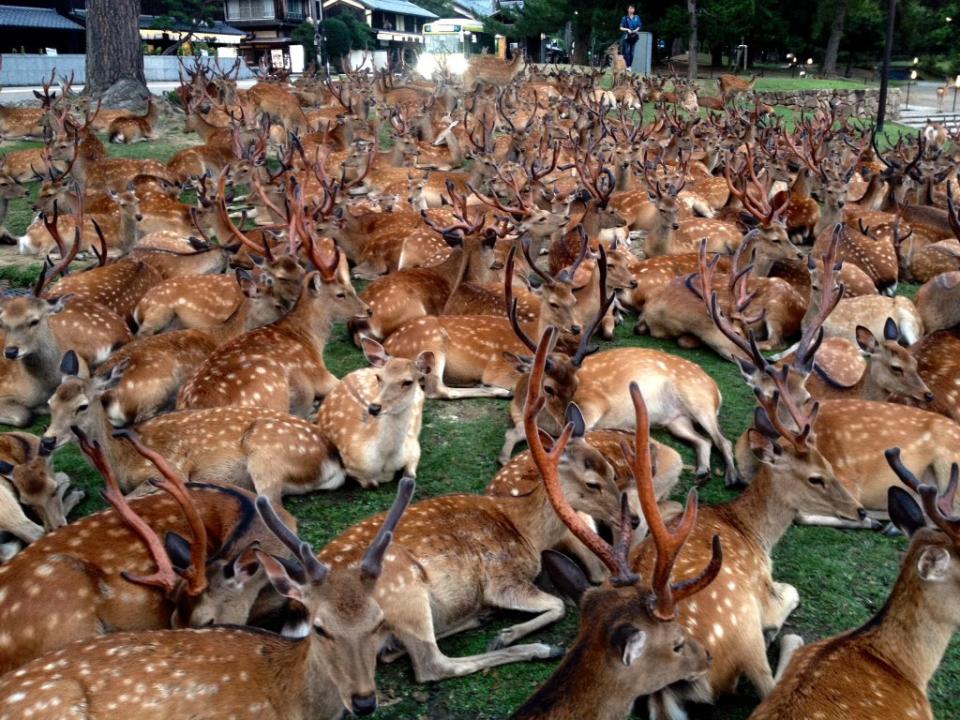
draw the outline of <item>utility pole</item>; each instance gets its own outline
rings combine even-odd
[[[886,111],[889,77],[895,26],[896,0],[889,0],[888,9],[888,21],[880,83],[880,90],[876,124],[876,132],[883,132]]]
[[[329,62],[328,64],[325,51],[325,34],[322,26],[323,20],[323,0],[316,0],[315,7],[315,43],[317,51],[317,66],[318,70],[322,68],[325,73],[328,78],[330,74]]]

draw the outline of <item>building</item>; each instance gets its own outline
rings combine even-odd
[[[366,23],[373,31],[376,41],[374,51],[385,55],[388,63],[414,62],[416,54],[423,41],[422,28],[424,23],[437,18],[436,14],[405,0],[323,0],[323,13],[325,17],[333,17],[341,13],[352,13],[358,19]]]
[[[0,53],[17,53],[42,54],[50,52],[62,53],[83,53],[85,43],[85,31],[84,26],[68,16],[69,7],[65,3],[49,2],[46,7],[32,7],[24,5],[0,5]],[[58,12],[58,5],[62,6]]]
[[[238,45],[240,54],[252,68],[261,63],[272,66],[289,66],[289,46],[294,43],[290,35],[294,29],[312,16],[310,0],[224,0],[224,20],[229,25],[244,31],[247,37]]]

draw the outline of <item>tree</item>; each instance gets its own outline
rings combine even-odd
[[[140,0],[87,0],[86,31],[86,93],[93,95],[102,95],[113,89],[110,95],[111,104],[131,103],[139,91],[141,100],[147,94],[144,72],[143,54],[139,32]]]
[[[330,17],[323,20],[321,24],[326,40],[326,51],[330,60],[339,59],[348,56],[351,48],[351,32],[340,17]]]
[[[304,21],[293,30],[291,34],[291,39],[298,44],[303,45],[305,54],[305,59],[308,64],[317,61],[317,52],[315,30],[314,25],[307,21]]]
[[[687,0],[687,4],[689,16],[689,32],[688,55],[688,80],[693,83],[697,77],[698,54],[699,50],[698,43],[698,15],[697,0]]]
[[[183,45],[190,42],[200,28],[209,27],[217,18],[217,4],[204,0],[163,0],[164,14],[156,18],[152,26],[155,29],[176,32],[186,30],[185,34],[172,46],[164,50],[163,55],[172,55],[177,54]]]
[[[821,68],[822,74],[827,76],[836,74],[836,67],[840,43],[843,34],[849,0],[836,0],[836,5],[834,9],[834,16],[829,35],[825,51],[824,59]]]

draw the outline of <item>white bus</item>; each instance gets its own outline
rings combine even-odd
[[[484,31],[483,22],[464,18],[452,19],[437,19],[423,25],[422,31],[424,48],[419,56],[416,69],[419,74],[427,78],[431,77],[438,69],[443,68],[452,73],[461,74],[467,69],[467,59],[470,55],[479,54],[486,50],[492,53],[495,47],[495,37]]]

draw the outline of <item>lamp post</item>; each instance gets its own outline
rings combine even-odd
[[[909,109],[910,101],[910,97],[911,87],[914,81],[916,81],[918,76],[917,70],[913,69],[910,74],[910,79],[907,84],[907,91],[906,104],[905,109]]]
[[[879,95],[876,125],[876,131],[882,132],[885,120],[892,49],[895,28],[896,0],[888,0],[887,26],[882,67],[880,82],[880,91]]]
[[[960,91],[960,74],[955,78],[954,85],[954,95],[952,112],[956,113],[957,99],[958,91]]]

